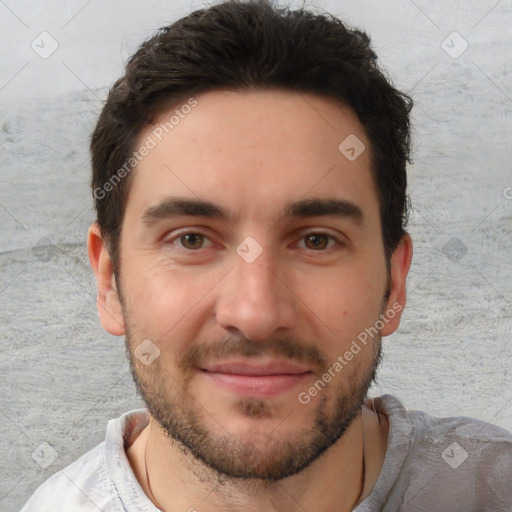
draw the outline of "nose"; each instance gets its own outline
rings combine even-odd
[[[282,335],[286,330],[294,327],[297,322],[297,300],[283,272],[279,271],[279,265],[264,253],[255,261],[249,264],[236,254],[234,258],[234,266],[223,281],[216,309],[216,318],[219,325],[233,334],[239,335],[257,341],[263,341],[273,336]]]

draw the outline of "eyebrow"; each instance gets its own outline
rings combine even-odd
[[[287,217],[299,217],[303,218],[307,217],[328,216],[351,219],[360,225],[364,220],[364,214],[361,208],[354,203],[346,200],[336,199],[313,198],[290,203],[284,212]]]
[[[207,201],[197,199],[179,198],[166,198],[156,205],[149,208],[142,214],[142,221],[147,224],[152,224],[158,221],[178,216],[191,216],[212,218],[216,218],[225,221],[228,217],[227,212],[219,206]]]
[[[161,220],[179,216],[189,216],[211,218],[227,221],[230,216],[225,209],[211,202],[199,199],[171,197],[163,200],[157,204],[148,208],[143,214],[141,219],[143,223],[151,225]],[[358,224],[363,223],[364,217],[362,209],[354,203],[346,200],[323,198],[314,198],[288,203],[284,209],[285,217],[297,217],[301,218],[327,216],[351,219]]]

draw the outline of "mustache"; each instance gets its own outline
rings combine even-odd
[[[312,345],[303,345],[289,338],[282,337],[262,342],[246,338],[228,338],[213,344],[197,344],[190,348],[179,360],[179,369],[186,370],[198,366],[200,362],[225,359],[235,356],[242,356],[248,358],[262,356],[272,356],[278,358],[282,358],[312,365],[323,373],[327,365],[327,356],[316,347]]]

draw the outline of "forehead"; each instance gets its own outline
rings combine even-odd
[[[127,208],[142,211],[167,196],[193,196],[220,204],[228,210],[238,213],[241,209],[259,216],[277,214],[282,204],[309,197],[336,197],[358,203],[366,203],[378,216],[377,196],[371,171],[370,145],[363,127],[351,109],[335,100],[310,94],[270,89],[246,91],[214,91],[202,94],[161,114],[152,125],[147,126],[140,135],[138,149],[146,146],[151,148],[135,167]]]

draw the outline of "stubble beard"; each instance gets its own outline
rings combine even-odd
[[[133,337],[127,327],[126,350],[134,382],[150,413],[173,444],[178,444],[182,453],[190,455],[219,479],[256,479],[261,481],[274,482],[301,472],[337,442],[360,413],[362,404],[375,377],[381,358],[381,335],[376,336],[367,348],[373,351],[370,363],[356,371],[350,372],[347,379],[345,368],[333,381],[331,385],[321,390],[315,404],[314,420],[311,426],[292,436],[283,427],[287,419],[272,432],[258,429],[260,423],[274,414],[268,400],[241,398],[237,403],[236,413],[251,420],[251,427],[238,436],[214,433],[207,425],[208,420],[212,422],[204,404],[200,404],[190,392],[190,383],[193,378],[193,361],[206,353],[218,355],[243,355],[247,357],[270,354],[295,360],[308,361],[324,366],[319,375],[329,366],[320,352],[313,348],[305,349],[289,339],[280,339],[264,344],[247,339],[237,340],[232,339],[201,349],[196,347],[183,358],[179,365],[182,373],[179,380],[161,367],[159,359],[152,363],[151,372],[133,357]],[[342,386],[334,387],[337,378]],[[126,326],[129,318],[125,314]]]

